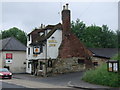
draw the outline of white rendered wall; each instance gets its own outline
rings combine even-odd
[[[62,40],[62,30],[56,30],[52,36],[48,39],[47,40],[47,47],[46,45],[44,46],[43,47],[43,52],[41,53],[36,56],[34,56],[33,51],[33,46],[28,45],[32,42],[30,40],[27,44],[27,48],[30,48],[30,55],[28,55],[28,49],[26,52],[27,61],[26,70],[27,73],[31,73],[31,65],[29,69],[28,67],[28,64],[29,60],[42,60],[43,58],[43,60],[47,58],[47,59],[51,59],[49,58],[54,59],[56,59],[58,56],[59,50],[58,50],[61,44]],[[52,40],[57,41],[55,42],[49,42]],[[51,46],[51,45],[55,45],[56,46]],[[49,33],[49,30],[48,31]],[[52,38],[53,37],[55,38]],[[46,56],[47,54],[47,57]]]
[[[26,59],[26,52],[24,51],[3,51],[2,54],[3,66],[5,66],[5,65],[10,67],[10,71],[13,73],[25,73],[26,67],[26,63],[25,65]],[[6,58],[6,53],[12,53],[13,57],[12,59],[12,63],[7,63],[5,62]]]
[[[61,30],[57,30],[47,41],[47,55],[48,59],[51,58],[52,59],[56,59],[58,57],[59,51],[60,50],[58,50],[61,44],[62,40],[62,31]],[[52,43],[48,42],[52,40],[55,40],[56,42],[57,43],[54,42],[50,42]],[[49,46],[51,45],[56,45],[54,46]],[[54,37],[54,39],[51,38]]]
[[[30,55],[28,55],[28,49],[27,52],[27,58],[28,60],[32,60],[33,58],[33,60],[42,59],[46,59],[46,55],[47,55],[47,59],[52,58],[50,59],[54,59],[57,58],[59,50],[58,52],[58,49],[61,44],[62,40],[62,31],[60,30],[56,30],[56,32],[54,32],[54,34],[47,40],[47,54],[46,51],[46,45],[44,46],[43,47],[43,52],[39,54],[37,54],[39,55],[35,57],[33,53],[33,46],[29,46],[29,45],[26,47],[30,48]],[[48,41],[53,40],[52,37],[54,37],[54,41],[55,39],[56,43],[53,42],[51,43]],[[49,46],[52,44],[56,45],[54,46]]]

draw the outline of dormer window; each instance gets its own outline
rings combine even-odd
[[[44,33],[45,32],[40,32],[39,34],[41,37]]]

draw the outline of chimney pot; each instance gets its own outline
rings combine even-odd
[[[69,4],[67,2],[66,6],[66,10],[68,10],[68,6]]]
[[[41,24],[41,27],[43,27],[43,24]]]
[[[63,10],[65,10],[65,4],[63,7]]]
[[[43,29],[44,27],[43,23],[42,25],[41,23],[40,29]]]
[[[44,27],[45,29],[45,24]]]

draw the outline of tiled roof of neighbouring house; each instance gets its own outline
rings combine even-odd
[[[93,56],[97,57],[110,58],[114,56],[114,55],[118,53],[118,48],[89,48],[89,50],[95,55]]]
[[[26,46],[19,41],[13,37],[8,37],[10,38],[2,39],[0,41],[0,50],[7,51],[26,51]]]

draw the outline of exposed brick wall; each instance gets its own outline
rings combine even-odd
[[[63,10],[62,13],[62,24],[63,32],[62,30],[63,35],[62,33],[63,40],[65,38],[65,36],[64,38],[65,34],[69,34],[70,29],[71,29],[70,16],[70,10]]]
[[[65,36],[59,49],[59,58],[63,58],[78,57],[86,57],[84,58],[91,56],[92,56],[92,54],[89,50],[88,52],[88,48],[87,50],[85,47],[80,41],[73,33],[69,32],[69,34]]]

